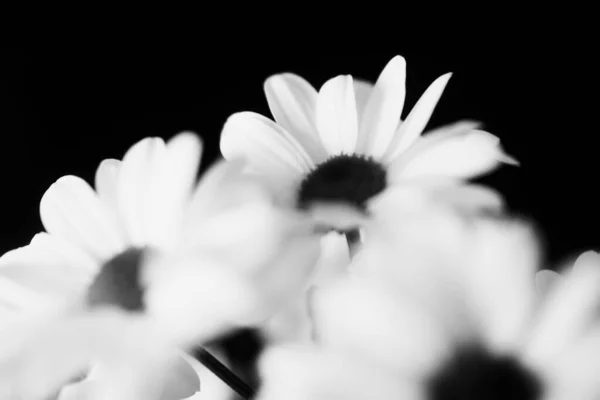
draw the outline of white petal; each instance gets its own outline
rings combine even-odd
[[[353,78],[353,82],[355,98],[357,117],[360,125],[366,108],[374,88],[374,84],[370,82],[355,78]]]
[[[439,144],[451,139],[465,135],[479,127],[480,123],[469,120],[462,120],[451,124],[445,125],[428,132],[427,134],[421,137],[409,148],[397,157],[387,160],[389,166],[388,179],[393,182],[403,179],[402,172],[406,166],[423,153],[426,153],[428,149],[437,147]]]
[[[407,296],[397,295],[388,287],[366,279],[344,280],[328,289],[318,290],[315,295],[314,317],[318,342],[324,345],[370,360],[375,364],[382,363],[409,375],[421,376],[432,372],[447,355],[451,347],[450,339],[433,314],[417,301]]]
[[[145,215],[148,243],[160,248],[172,248],[178,241],[183,222],[185,207],[191,196],[201,155],[202,144],[197,136],[191,133],[183,133],[176,136],[167,143],[167,150],[165,155],[157,166],[155,175],[149,185],[145,205]]]
[[[88,369],[92,360],[101,357],[106,360],[111,368],[107,368],[105,372],[116,372],[117,365],[120,369],[120,379],[111,380],[111,385],[102,385],[103,390],[114,389],[122,384],[134,390],[131,384],[135,383],[136,390],[156,389],[156,385],[163,384],[156,372],[165,372],[154,370],[164,351],[158,338],[149,327],[130,320],[130,316],[123,317],[118,313],[99,314],[74,318],[53,318],[37,326],[37,330],[28,332],[14,358],[3,358],[0,362],[0,376],[8,379],[17,397],[30,399],[45,398],[67,382],[73,377]],[[151,371],[155,380],[145,382],[145,386],[141,386],[140,378],[144,377],[148,378]],[[139,397],[123,397],[130,399]]]
[[[165,400],[184,399],[191,396],[200,390],[200,382],[198,374],[186,359],[179,357],[175,357],[173,361],[172,366],[168,369],[163,389],[160,400]]]
[[[265,81],[264,89],[270,109],[276,122],[286,131],[298,141],[316,163],[323,161],[328,157],[322,145],[316,127],[316,114],[317,92],[314,87],[301,77],[290,73],[284,73],[271,76]]]
[[[564,351],[571,341],[579,337],[582,331],[596,317],[600,303],[600,256],[593,252],[585,252],[577,259],[575,266],[549,293],[545,304],[533,329],[525,354],[534,365],[543,366]]]
[[[559,284],[561,277],[557,272],[550,270],[542,270],[537,272],[535,277],[536,289],[537,294],[539,301],[537,302],[542,302],[556,285]]]
[[[100,260],[107,259],[124,248],[124,240],[121,236],[118,228],[114,223],[103,204],[89,185],[83,179],[73,176],[65,176],[56,181],[45,193],[40,203],[40,213],[43,224],[47,231],[80,246],[88,251]]]
[[[502,162],[514,163],[513,159],[507,156],[503,151],[500,145],[500,140],[495,136],[487,132],[479,130],[473,130],[462,135],[449,137],[445,140],[440,140],[436,144],[424,148],[410,160],[404,160],[400,157],[400,163],[393,165],[392,175],[407,178],[434,176],[446,176],[465,179],[472,178],[488,172],[494,169]]]
[[[467,267],[465,271],[469,285],[467,289],[470,296],[470,302],[482,324],[483,334],[489,344],[499,352],[513,350],[518,346],[527,324],[531,317],[535,303],[534,275],[539,263],[539,248],[534,234],[527,225],[516,222],[500,222],[483,220],[477,223],[473,239],[470,243],[472,253],[464,263]]]
[[[354,78],[353,77],[353,82],[358,123],[359,131],[357,138],[356,153],[366,155],[366,150],[370,137],[369,132],[364,132],[367,135],[363,135],[363,131],[361,127],[363,123],[364,115],[366,108],[374,88],[374,84],[370,82]]]
[[[353,84],[353,78],[349,75],[341,75],[328,81],[321,87],[317,100],[317,111],[316,118],[318,131],[324,146],[330,155],[346,154],[350,154],[354,152],[356,147],[358,131],[358,123]]]
[[[595,397],[589,397],[591,399],[596,399],[600,394],[600,381],[598,378],[598,371],[600,368],[600,325],[597,321],[586,334],[570,346],[568,351],[558,361],[553,363],[550,367],[553,373],[552,377],[555,385],[559,384],[564,389],[576,390],[581,393],[594,394]],[[570,397],[573,398],[588,398],[588,397]]]
[[[148,315],[154,320],[165,336],[171,338],[183,348],[209,339],[233,327],[242,326],[256,322],[264,317],[255,287],[246,277],[231,268],[227,264],[203,255],[189,255],[175,259],[171,257],[149,257],[147,261],[145,281],[148,288],[145,300]]]
[[[315,269],[315,274],[311,279],[311,284],[318,286],[326,285],[345,275],[348,271],[350,263],[350,254],[347,241],[345,235],[335,232],[331,232],[321,237],[321,254]]]
[[[364,152],[376,158],[381,158],[389,146],[400,121],[405,99],[405,89],[406,63],[403,57],[397,55],[388,63],[381,73],[372,92],[360,123],[359,137],[369,137],[368,144]]]
[[[32,308],[39,307],[48,301],[48,297],[42,295],[33,291],[29,288],[25,287],[11,279],[5,277],[0,273],[0,299],[3,305],[18,310],[24,310]]]
[[[412,145],[420,136],[428,122],[443,92],[452,74],[448,73],[440,77],[434,81],[420,98],[409,114],[396,131],[392,142],[386,155],[388,159],[393,159]]]
[[[121,163],[121,160],[111,159],[106,159],[102,161],[97,169],[95,177],[95,188],[98,196],[101,200],[112,212],[116,213],[117,207],[117,178]]]
[[[161,138],[145,138],[131,147],[124,156],[118,176],[117,189],[117,196],[119,211],[128,239],[133,245],[142,246],[147,243],[146,223],[144,219],[144,205],[147,200],[147,191],[157,164],[164,157],[165,143]]]
[[[427,397],[421,392],[419,384],[403,380],[389,370],[338,354],[321,352],[309,347],[285,347],[281,346],[269,350],[260,361],[260,369],[263,382],[258,396],[262,400],[274,400],[278,399],[295,400],[351,400],[384,399],[423,400]]]
[[[286,172],[291,176],[307,172],[313,164],[310,157],[299,143],[284,129],[271,120],[253,112],[240,112],[229,117],[224,126],[221,135],[220,148],[223,155],[227,160],[239,157],[245,158],[252,164],[264,170],[279,169]]]

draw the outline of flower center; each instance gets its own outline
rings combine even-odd
[[[383,166],[370,157],[353,154],[349,155],[343,154],[332,157],[320,164],[307,175],[301,183],[297,201],[299,209],[306,209],[316,202],[339,202],[348,204],[364,211],[368,200],[384,190],[386,186],[386,171]]]
[[[538,377],[513,358],[508,356],[496,357],[479,348],[462,349],[450,362],[442,366],[429,383],[429,399],[436,400],[466,400],[475,399],[498,400],[512,399],[517,400],[537,400],[542,398],[542,387]]]
[[[105,263],[88,289],[87,298],[87,303],[91,308],[106,306],[115,306],[128,311],[142,311],[144,306],[143,301],[144,288],[140,285],[140,275],[143,258],[144,249],[138,248],[130,248],[114,257]]]

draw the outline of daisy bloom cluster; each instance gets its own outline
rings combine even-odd
[[[461,120],[424,132],[452,74],[442,75],[431,84],[408,113],[404,113],[406,62],[400,55],[388,61],[374,84],[345,74],[329,79],[318,89],[297,74],[283,73],[266,78],[264,90],[273,119],[245,110],[226,119],[220,138],[221,157],[197,177],[204,144],[198,135],[186,131],[166,140],[154,137],[143,138],[128,149],[122,159],[105,159],[99,163],[93,185],[76,176],[63,176],[48,188],[40,202],[40,218],[45,230],[34,235],[30,243],[0,256],[0,400],[142,400],[217,399],[297,400],[374,399],[440,400],[452,399],[593,400],[600,399],[600,256],[592,250],[583,254],[561,273],[540,269],[543,250],[530,223],[510,215],[499,192],[470,180],[506,165],[519,165],[494,136],[475,121]]]

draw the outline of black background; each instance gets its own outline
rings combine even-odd
[[[594,69],[592,52],[579,50],[573,47],[524,43],[520,46],[446,46],[440,49],[387,45],[376,51],[360,45],[348,51],[313,52],[310,45],[244,50],[159,47],[40,49],[33,51],[5,51],[0,69],[0,132],[2,136],[0,166],[2,205],[0,209],[0,253],[25,244],[42,228],[38,212],[39,200],[48,186],[61,176],[68,174],[78,175],[91,182],[98,163],[105,158],[121,158],[129,146],[145,136],[160,136],[166,139],[183,130],[192,130],[203,137],[206,149],[202,167],[206,167],[218,154],[218,138],[225,119],[235,111],[251,110],[270,116],[262,89],[263,80],[271,74],[289,71],[304,76],[316,87],[337,74],[347,74],[374,81],[381,70],[394,55],[401,54],[407,59],[407,111],[436,77],[451,70],[454,74],[429,124],[429,128],[464,118],[482,121],[485,129],[500,137],[506,150],[522,162],[521,168],[505,167],[483,179],[505,195],[511,210],[532,219],[541,231],[551,265],[579,251],[600,248],[600,197],[596,188],[599,175],[597,141],[598,132],[593,120],[598,104],[591,85]]]

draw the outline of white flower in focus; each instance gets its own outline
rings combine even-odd
[[[262,360],[263,386],[258,399],[367,399],[380,398],[437,400],[446,399],[511,399],[594,400],[600,395],[600,380],[597,375],[600,357],[600,321],[597,310],[600,305],[600,255],[587,252],[577,260],[573,269],[554,285],[541,307],[536,302],[535,276],[538,256],[534,237],[528,228],[512,222],[471,221],[460,227],[447,225],[438,227],[447,232],[462,233],[460,240],[450,237],[438,245],[443,249],[436,254],[410,252],[405,248],[413,245],[397,241],[395,246],[379,247],[378,257],[371,259],[367,244],[354,263],[363,275],[350,277],[320,292],[315,301],[315,319],[318,342],[315,346],[282,346],[271,349]],[[451,255],[451,248],[458,242],[457,257],[443,260],[436,255]],[[435,252],[438,235],[434,233],[429,249]],[[403,269],[407,269],[407,273],[393,273]]]
[[[12,288],[13,301],[27,301],[26,320],[32,312],[42,316],[49,308],[63,310],[54,321],[47,321],[49,329],[59,329],[61,325],[89,319],[81,338],[84,343],[90,326],[101,327],[93,315],[107,307],[116,307],[133,318],[143,320],[149,334],[161,336],[171,345],[185,348],[202,342],[235,326],[257,323],[267,318],[288,295],[300,290],[318,257],[318,238],[313,233],[313,227],[299,214],[273,207],[270,197],[256,184],[239,173],[243,164],[219,162],[196,184],[196,175],[201,153],[201,143],[195,135],[184,132],[166,143],[161,138],[145,138],[130,148],[122,160],[104,160],[97,170],[94,190],[83,179],[73,176],[62,177],[48,189],[41,200],[40,213],[46,232],[36,235],[29,245],[9,252],[0,258],[0,285]],[[65,356],[77,350],[70,342],[56,337],[41,338],[34,334],[18,340],[24,348],[34,348],[29,339],[48,345],[39,347],[35,358],[45,358],[45,351],[64,352]],[[47,388],[40,380],[53,378],[27,373],[28,363],[36,361],[18,358],[14,373],[22,373],[26,378],[20,387]],[[94,337],[108,342],[133,340],[124,333],[122,339],[111,335],[108,326]],[[102,376],[102,352],[95,352],[99,359],[87,361],[99,364],[97,375]],[[17,331],[7,324],[1,334],[14,338]],[[287,269],[297,278],[280,287]],[[58,371],[63,358],[53,357]],[[113,343],[118,349],[123,343]],[[71,370],[73,374],[87,373]]]
[[[405,119],[401,120],[405,97],[405,60],[397,55],[384,68],[375,85],[343,75],[328,80],[318,91],[301,77],[290,73],[274,75],[266,80],[264,89],[275,122],[261,115],[251,112],[243,112],[232,115],[223,128],[220,146],[225,159],[245,158],[250,161],[248,171],[261,176],[277,192],[281,199],[301,209],[309,210],[327,218],[332,210],[320,211],[319,207],[325,205],[347,205],[353,213],[338,213],[325,227],[342,231],[357,227],[356,211],[364,212],[369,199],[391,187],[413,185],[426,189],[439,186],[460,185],[465,180],[494,170],[502,162],[516,164],[515,160],[504,153],[497,137],[487,132],[477,129],[478,123],[463,121],[436,129],[421,137],[421,135],[451,75],[446,73],[431,84]]]

